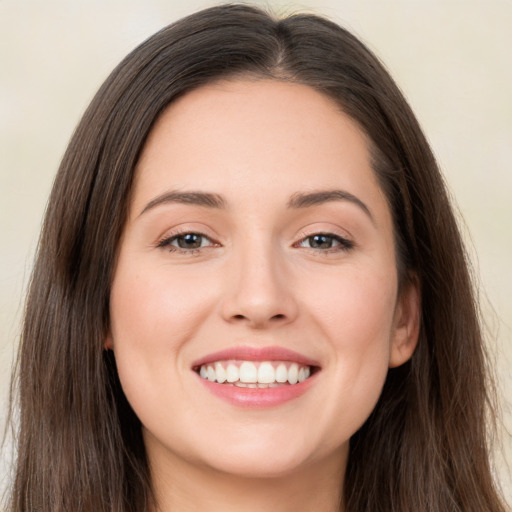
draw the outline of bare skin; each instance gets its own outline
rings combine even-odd
[[[389,367],[400,365],[411,357],[418,337],[418,290],[412,285],[399,294],[392,221],[385,197],[371,168],[367,141],[360,128],[329,99],[309,87],[269,80],[224,82],[200,88],[175,101],[160,118],[149,137],[139,163],[131,209],[122,240],[111,296],[111,331],[105,344],[114,351],[124,392],[141,422],[160,512],[208,511],[339,512],[350,437],[359,429],[376,405]],[[219,377],[231,363],[241,371],[244,350],[251,354],[249,366],[284,364],[302,366],[303,382],[292,380],[273,388],[244,389]],[[237,357],[214,355],[226,352]]]
[[[280,477],[266,478],[250,478],[238,477],[232,474],[219,473],[209,468],[182,467],[178,460],[173,464],[163,463],[161,467],[170,469],[169,474],[157,471],[158,477],[154,480],[159,506],[156,512],[169,512],[173,511],[188,512],[199,510],[206,510],[214,512],[237,512],[241,510],[249,512],[259,512],[263,510],[271,512],[317,512],[343,512],[341,501],[342,482],[344,475],[340,471],[340,458],[332,458],[328,467],[324,462],[320,468],[313,464],[308,470]]]

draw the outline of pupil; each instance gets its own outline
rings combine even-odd
[[[178,247],[188,249],[193,248],[197,248],[201,247],[202,238],[201,235],[191,233],[182,236],[178,238]]]
[[[310,238],[310,246],[313,248],[328,248],[332,247],[332,238],[326,235],[314,235],[314,236]]]

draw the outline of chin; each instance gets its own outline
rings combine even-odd
[[[210,468],[219,472],[246,478],[278,478],[290,476],[303,471],[332,457],[339,460],[348,449],[348,441],[338,446],[325,446],[320,439],[315,439],[314,435],[308,435],[304,432],[296,432],[281,429],[276,432],[259,431],[253,427],[248,431],[244,431],[244,439],[224,435],[224,442],[209,445],[217,447],[213,450],[202,451],[203,460]]]
[[[270,451],[267,453],[262,451],[257,454],[234,454],[208,461],[208,464],[212,470],[222,473],[243,478],[251,479],[282,478],[292,475],[296,473],[310,464],[309,458],[299,454],[289,454],[277,453]]]

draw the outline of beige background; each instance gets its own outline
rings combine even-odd
[[[381,0],[311,0],[298,3],[279,1],[255,4],[272,5],[278,13],[307,9],[323,13],[357,33],[384,61],[414,108],[434,149],[466,223],[464,228],[477,271],[483,308],[488,326],[490,350],[496,359],[505,427],[509,433],[502,436],[502,447],[497,449],[499,478],[510,501],[512,497],[511,473],[505,468],[504,459],[512,460],[512,369],[512,292],[512,197],[512,0]],[[60,159],[77,120],[107,74],[129,50],[161,27],[212,2],[200,0],[31,0],[0,0],[0,424],[4,422],[9,376],[30,269],[47,196]],[[3,450],[0,471],[0,487],[7,485],[8,446]]]

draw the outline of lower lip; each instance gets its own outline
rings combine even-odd
[[[238,407],[251,408],[266,408],[278,406],[289,401],[299,397],[309,390],[319,374],[315,373],[303,382],[292,385],[288,385],[271,388],[246,388],[212,382],[199,376],[198,377],[207,390],[227,402]]]

